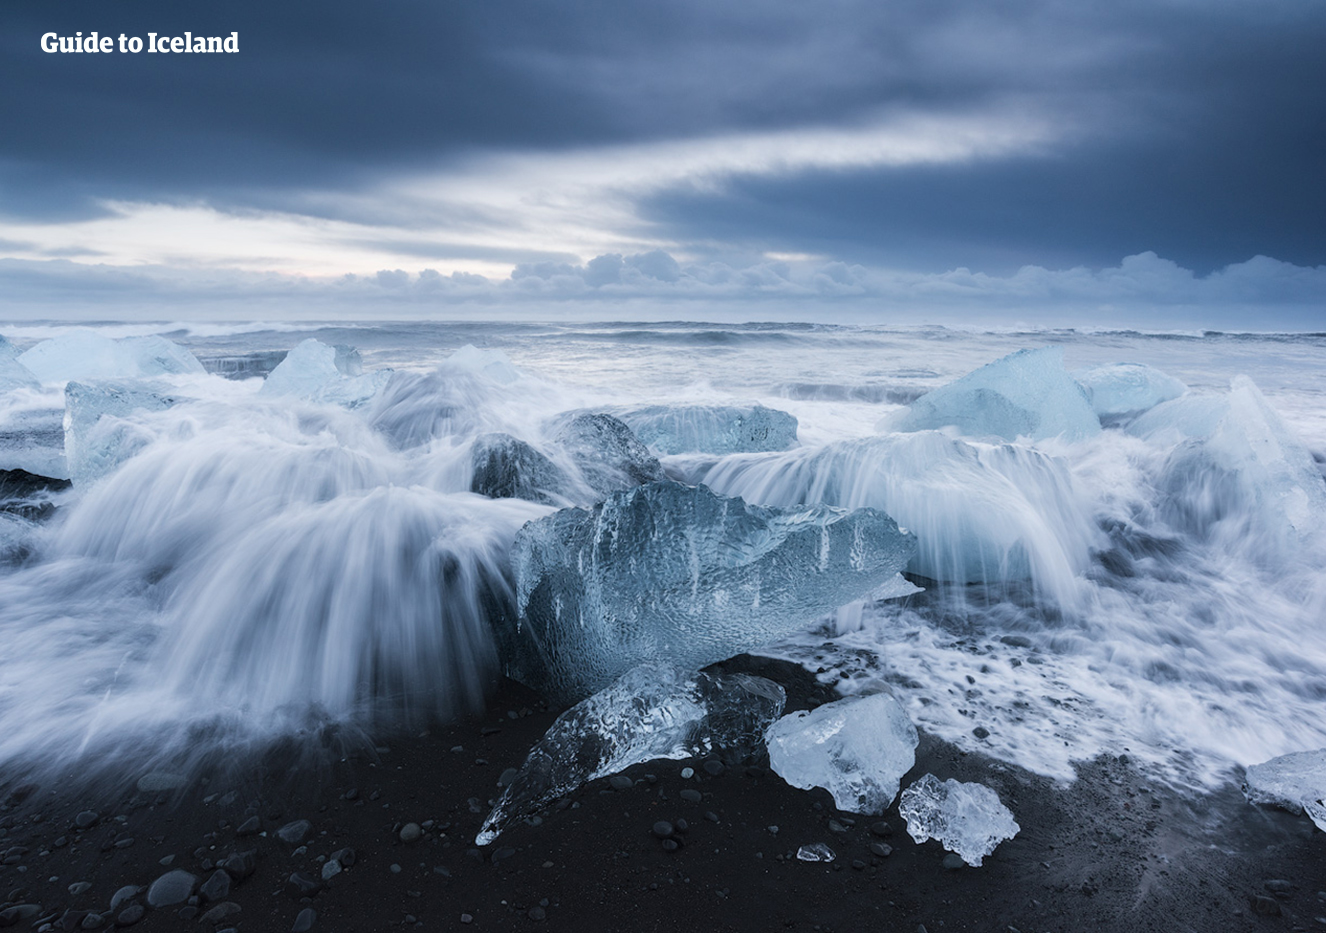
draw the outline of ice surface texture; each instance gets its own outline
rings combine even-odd
[[[941,782],[932,774],[926,774],[903,791],[898,810],[907,824],[908,832],[918,844],[935,838],[948,850],[956,853],[970,866],[981,866],[984,857],[992,853],[1000,842],[1014,837],[1020,829],[1011,812],[1000,801],[996,791],[980,783],[963,783],[952,779]]]
[[[476,837],[476,844],[486,845],[515,820],[526,817],[584,783],[653,759],[679,759],[713,752],[737,762],[759,748],[766,728],[780,716],[786,700],[782,687],[766,679],[750,675],[689,672],[673,664],[659,662],[634,667],[602,690],[563,713],[529,754],[515,780],[507,788]]]
[[[326,345],[311,337],[298,344],[268,376],[259,392],[268,396],[290,396],[352,408],[360,407],[370,401],[391,377],[391,371],[383,370],[363,374],[360,354],[352,348]]]
[[[822,506],[787,509],[765,508],[715,494],[708,489],[663,481],[612,495],[591,510],[565,509],[525,526],[517,535],[512,554],[519,619],[504,632],[509,676],[560,699],[578,699],[596,691],[631,667],[650,660],[668,660],[696,669],[801,629],[816,618],[886,583],[911,558],[916,541],[884,513],[869,508],[851,512]]]
[[[38,388],[40,384],[35,375],[19,362],[12,354],[13,347],[6,342],[0,346],[0,393],[6,393],[18,388]]]
[[[628,425],[643,444],[662,454],[693,452],[725,453],[774,451],[787,449],[796,443],[798,422],[792,414],[758,405],[750,407],[703,405],[681,406],[660,405],[615,412],[619,418]]]
[[[1326,528],[1326,485],[1312,458],[1249,378],[1238,376],[1226,397],[1183,398],[1162,404],[1138,419],[1128,430],[1152,440],[1177,439],[1178,443],[1162,470],[1159,485],[1164,493],[1162,515],[1171,525],[1240,552],[1252,553],[1260,562],[1280,560]]]
[[[1085,391],[1093,409],[1100,418],[1113,420],[1135,416],[1152,408],[1159,404],[1182,396],[1187,390],[1187,386],[1179,380],[1155,368],[1139,363],[1118,363],[1075,372],[1073,376]]]
[[[70,476],[76,486],[83,486],[100,479],[149,444],[154,437],[127,417],[136,412],[160,411],[172,407],[176,402],[167,388],[146,383],[103,383],[91,385],[71,381],[66,385],[65,450]]]
[[[71,380],[119,380],[147,378],[173,374],[203,374],[204,368],[191,352],[160,336],[130,337],[114,340],[91,331],[75,331],[38,343],[19,357],[18,361],[45,383],[65,382]]]
[[[1247,768],[1243,791],[1251,803],[1277,805],[1294,813],[1306,813],[1320,830],[1326,831],[1326,749],[1284,755]]]
[[[830,791],[839,810],[867,814],[882,814],[897,796],[900,779],[914,766],[918,732],[894,697],[882,693],[862,698],[850,698],[822,705],[811,711],[798,711],[785,716],[768,729],[766,737],[771,766],[791,786],[806,789],[822,787]]]
[[[889,416],[880,423],[883,429],[906,432],[955,426],[965,435],[976,437],[998,436],[1010,441],[1022,436],[1037,440],[1060,436],[1077,441],[1100,432],[1100,423],[1082,387],[1064,370],[1061,347],[1018,351],[920,397],[906,409]]]
[[[601,496],[663,479],[663,471],[659,462],[639,440],[624,422],[606,413],[577,413],[567,417],[556,432],[555,440],[567,453],[589,487]]]
[[[950,438],[936,431],[855,440],[776,454],[729,458],[693,467],[685,478],[706,484],[721,494],[741,496],[748,502],[784,507],[807,503],[823,503],[847,508],[874,507],[885,511],[917,536],[918,547],[908,569],[933,580],[964,583],[1030,578],[1039,588],[1065,602],[1075,598],[1078,574],[1088,565],[1090,549],[1098,533],[1087,504],[1076,492],[1069,472],[1061,460],[1029,448],[1009,445],[991,445]]]
[[[528,443],[505,433],[492,433],[476,437],[471,453],[473,472],[470,490],[491,498],[518,498],[538,502],[553,503],[571,482],[564,472],[546,456]]]

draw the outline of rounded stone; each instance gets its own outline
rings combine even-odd
[[[304,908],[297,916],[291,929],[291,933],[305,933],[312,929],[317,917],[316,912],[311,908]]]
[[[146,912],[145,908],[139,904],[132,904],[117,915],[115,922],[116,926],[123,927],[131,926],[142,920]]]
[[[181,870],[173,870],[161,876],[152,883],[147,892],[147,901],[150,906],[158,908],[184,903],[193,894],[199,879],[191,873]]]
[[[673,824],[667,821],[658,821],[653,824],[652,831],[655,836],[661,839],[665,839],[671,837],[674,832],[674,828]]]
[[[407,843],[412,843],[420,839],[422,835],[422,830],[419,824],[411,822],[406,824],[399,832],[399,837],[402,842]]]

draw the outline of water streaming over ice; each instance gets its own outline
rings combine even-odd
[[[1177,781],[1218,782],[1228,767],[1326,746],[1326,660],[1322,461],[1326,458],[1326,340],[1319,336],[1082,334],[799,326],[406,324],[326,327],[161,327],[200,359],[270,358],[307,338],[359,349],[364,374],[337,370],[311,392],[261,392],[262,379],[224,379],[155,340],[116,344],[106,338],[153,336],[140,325],[63,333],[53,325],[6,330],[16,345],[0,389],[0,466],[65,477],[64,383],[151,382],[173,402],[116,413],[98,429],[129,428],[133,443],[57,498],[57,516],[43,525],[5,517],[0,546],[0,762],[62,764],[84,754],[141,765],[217,742],[248,742],[333,720],[382,727],[452,715],[477,705],[498,666],[490,621],[513,604],[509,550],[521,526],[564,505],[592,505],[601,476],[564,441],[565,413],[657,405],[769,407],[796,416],[796,447],[769,453],[660,454],[666,475],[766,505],[824,504],[883,508],[919,538],[912,570],[925,592],[850,606],[768,651],[802,661],[850,694],[889,687],[919,727],[1050,775],[1071,776],[1073,761],[1124,748]],[[1190,389],[1135,419],[1109,403],[1106,430],[1033,440],[960,435],[959,429],[881,435],[875,425],[921,395],[1020,349],[1055,345],[1072,373],[1123,362],[1153,366]],[[477,438],[514,437],[552,466],[537,501],[474,494]],[[1149,375],[1161,396],[1178,390]]]

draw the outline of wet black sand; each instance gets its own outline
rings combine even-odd
[[[710,774],[699,761],[658,761],[630,768],[631,787],[615,790],[606,778],[588,785],[543,814],[537,825],[518,824],[484,850],[472,845],[503,770],[516,765],[556,716],[535,695],[507,681],[483,718],[446,726],[295,771],[234,761],[230,772],[170,793],[142,793],[126,778],[99,795],[78,775],[33,789],[0,786],[8,797],[0,816],[0,927],[83,929],[132,919],[132,930],[289,931],[306,907],[316,913],[311,930],[818,931],[1122,931],[1326,930],[1326,859],[1326,837],[1305,818],[1248,806],[1235,788],[1212,797],[1188,798],[1155,785],[1128,760],[1100,759],[1083,767],[1069,788],[924,736],[910,780],[926,772],[989,784],[1014,813],[1023,830],[977,868],[946,868],[939,843],[913,844],[894,808],[880,818],[837,813],[827,792],[794,790],[760,763]],[[229,863],[230,890],[210,900],[138,911],[145,891],[109,910],[112,896],[124,886],[146,886],[169,870],[183,869],[205,883],[233,853],[254,853]],[[742,658],[731,665],[772,677],[788,688],[790,709],[815,705],[834,696],[792,664]],[[829,865],[796,861],[799,845],[826,842],[838,856]],[[302,818],[312,824],[302,848],[276,838],[277,828]],[[319,859],[353,848],[353,863],[323,883]],[[670,852],[650,830],[660,819],[687,826]],[[76,815],[90,808],[100,815],[92,827],[77,829]],[[421,838],[403,843],[401,829],[419,823]],[[304,892],[289,880],[298,871],[313,885]],[[682,798],[681,790],[699,791],[700,802]],[[259,831],[238,833],[255,816]]]

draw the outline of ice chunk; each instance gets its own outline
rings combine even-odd
[[[603,496],[635,486],[663,479],[663,471],[660,463],[638,439],[624,422],[608,414],[583,412],[569,417],[556,433],[555,440],[568,454],[589,487]]]
[[[837,856],[830,847],[823,843],[814,843],[800,846],[797,851],[796,856],[798,860],[809,862],[833,862]]]
[[[1276,805],[1295,813],[1306,813],[1318,828],[1326,832],[1326,749],[1287,754],[1247,768],[1243,790],[1250,803]]]
[[[468,344],[460,348],[443,362],[441,369],[459,370],[479,374],[499,384],[510,384],[522,378],[522,374],[502,351],[490,349],[480,349]]]
[[[20,516],[0,511],[0,565],[19,562],[28,556],[30,549],[30,540],[37,526],[32,522]]]
[[[0,409],[0,469],[21,469],[35,474],[67,479],[69,475],[65,454],[64,409],[49,407],[49,401],[34,394],[28,403]]]
[[[48,518],[54,509],[53,497],[71,485],[67,479],[38,475],[22,469],[0,469],[0,512],[9,513],[31,520]]]
[[[66,386],[65,451],[71,479],[76,486],[87,485],[107,474],[150,443],[155,437],[128,416],[139,411],[162,411],[177,403],[166,388],[143,383],[134,384],[102,383],[91,385],[70,381]]]
[[[851,512],[821,506],[786,509],[766,508],[716,495],[709,490],[665,481],[614,494],[591,510],[565,509],[525,526],[517,536],[512,556],[517,588],[518,624],[505,635],[508,674],[532,687],[566,700],[587,696],[638,663],[663,659],[696,669],[802,629],[818,617],[890,580],[913,554],[915,539],[883,513],[869,508]]]
[[[715,753],[735,763],[759,749],[765,729],[783,712],[786,694],[777,683],[753,675],[690,672],[670,663],[654,663],[632,668],[603,689],[564,712],[531,751],[514,781],[508,786],[475,839],[478,845],[490,844],[510,823],[530,815],[586,782],[621,771],[635,764],[656,759],[678,759]]]
[[[130,337],[114,340],[89,330],[77,330],[39,343],[21,355],[19,361],[45,383],[65,382],[71,380],[116,380],[148,378],[172,374],[201,374],[206,370],[192,353],[161,336]]]
[[[475,440],[472,451],[473,477],[470,490],[491,498],[519,498],[537,502],[552,503],[557,492],[567,485],[567,477],[553,462],[527,442],[503,433],[483,434]]]
[[[291,396],[353,409],[363,405],[375,397],[390,378],[392,372],[384,370],[363,374],[358,350],[342,346],[330,346],[310,337],[297,345],[271,373],[259,393],[270,396]]]
[[[1169,523],[1197,534],[1218,538],[1233,547],[1248,547],[1262,560],[1277,561],[1326,526],[1326,485],[1312,458],[1248,377],[1240,376],[1233,379],[1228,397],[1203,405],[1200,411],[1161,412],[1188,400],[1183,398],[1157,407],[1135,425],[1153,440],[1190,434],[1190,438],[1177,446],[1164,465],[1159,485],[1163,493],[1162,514]]]
[[[785,507],[807,502],[850,508],[871,507],[884,510],[917,536],[919,546],[908,568],[913,572],[938,581],[969,583],[1029,578],[1040,588],[1064,602],[1072,599],[1078,588],[1078,574],[1087,567],[1098,530],[1087,502],[1075,492],[1069,471],[1060,460],[1033,449],[1012,445],[991,445],[950,438],[938,432],[920,432],[840,442],[822,447],[680,465],[688,482],[703,482],[721,494],[742,496],[746,501]]]
[[[0,360],[16,360],[19,354],[19,351],[8,338],[0,333]]]
[[[36,389],[40,387],[39,380],[9,352],[13,350],[12,346],[7,343],[0,347],[0,394],[7,393],[19,388]]]
[[[1116,420],[1136,416],[1163,402],[1178,398],[1187,391],[1187,386],[1179,380],[1155,368],[1139,363],[1118,363],[1075,372],[1073,376],[1084,389],[1093,409],[1102,420]]]
[[[806,789],[822,787],[830,791],[839,810],[867,814],[882,814],[895,799],[902,777],[914,766],[918,732],[900,705],[891,695],[881,693],[866,697],[844,699],[817,707],[811,711],[798,711],[783,717],[768,729],[766,736],[771,766],[790,786]]]
[[[787,449],[796,443],[798,422],[792,414],[758,405],[750,407],[716,406],[656,406],[618,411],[617,416],[629,426],[641,443],[662,454],[693,452],[725,453],[774,451]]]
[[[948,850],[956,853],[970,866],[981,866],[984,857],[992,853],[1000,842],[1014,837],[1020,829],[1011,812],[1000,801],[998,795],[993,789],[978,783],[965,783],[950,779],[941,783],[933,774],[926,774],[903,791],[899,805],[899,812],[907,824],[908,832],[918,844],[935,838]]]
[[[998,436],[1010,441],[1022,436],[1037,440],[1059,436],[1075,441],[1100,432],[1100,423],[1082,387],[1064,370],[1061,347],[1020,350],[918,398],[910,407],[885,418],[879,426],[885,430],[909,432],[955,425],[963,434],[976,437]]]
[[[1212,434],[1229,412],[1228,399],[1223,396],[1186,396],[1161,403],[1141,415],[1125,427],[1129,434],[1151,440],[1205,439]]]
[[[268,376],[286,357],[289,351],[283,350],[259,351],[240,355],[205,357],[200,360],[207,372],[222,376],[229,379],[243,379]]]

